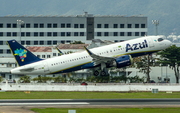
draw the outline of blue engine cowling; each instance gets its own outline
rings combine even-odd
[[[109,64],[110,68],[112,66],[119,68],[120,68],[131,65],[132,64],[132,60],[131,55],[126,55],[116,58],[114,62],[110,65]]]

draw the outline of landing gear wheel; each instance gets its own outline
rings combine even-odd
[[[96,69],[94,72],[94,76],[98,76],[99,74],[99,73]]]
[[[101,76],[106,76],[106,72],[105,71],[101,71]]]
[[[108,72],[107,68],[105,68],[101,71],[100,75],[103,76],[108,76]]]

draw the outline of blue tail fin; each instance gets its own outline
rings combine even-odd
[[[42,60],[42,59],[39,58],[32,53],[27,49],[20,44],[15,40],[11,40],[7,41],[7,43],[11,51],[11,52],[13,55],[18,65],[21,66],[35,62]]]

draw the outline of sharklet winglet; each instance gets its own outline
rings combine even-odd
[[[93,54],[91,51],[84,46],[84,48],[90,56]]]
[[[57,47],[55,47],[59,53],[61,55],[59,56],[64,55],[64,53],[60,51],[61,50]]]

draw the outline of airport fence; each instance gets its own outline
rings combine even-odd
[[[180,84],[164,84],[155,83],[151,84],[145,83],[127,83],[129,84],[121,83],[88,83],[88,85],[82,85],[79,83],[0,83],[0,87],[1,91],[117,91],[121,92],[140,91],[152,91],[152,89],[158,89],[158,91],[180,91]]]

